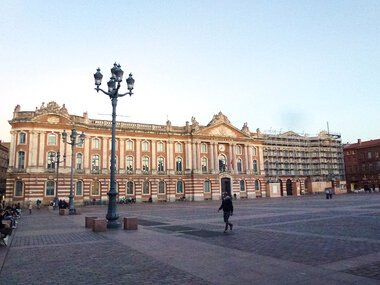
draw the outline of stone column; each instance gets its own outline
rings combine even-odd
[[[262,175],[265,175],[264,164],[263,147],[264,146],[260,146],[258,149],[259,153],[258,169],[258,173]]]
[[[228,170],[232,170],[233,167],[232,166],[231,162],[233,162],[233,152],[232,148],[233,148],[231,143],[229,143],[228,157],[227,160],[227,168]]]
[[[252,150],[252,146],[248,146],[248,166],[250,171],[253,171],[253,165]]]
[[[28,161],[29,166],[33,166],[33,167],[37,166],[38,161],[37,160],[37,150],[36,152],[38,145],[38,134],[36,131],[32,131],[28,134],[30,135],[29,144],[29,163]]]
[[[209,171],[210,170],[213,172],[215,169],[215,162],[214,155],[213,146],[213,142],[209,142],[211,143],[208,146],[208,153],[210,154],[209,158],[210,156],[209,162],[210,160],[210,167]]]
[[[92,159],[89,154],[90,148],[90,142],[91,138],[85,137],[84,146],[84,150],[83,159],[84,167],[85,171],[91,168],[92,163],[91,159]]]
[[[170,172],[172,173],[174,169],[174,163],[173,158],[174,160],[174,155],[173,142],[169,141],[168,141],[167,145],[167,149],[168,165],[168,170],[169,174]]]
[[[102,167],[100,168],[104,169],[108,169],[109,164],[110,162],[109,160],[110,158],[108,154],[108,141],[109,141],[108,137],[106,138],[102,138]]]
[[[141,139],[136,139],[136,155],[135,159],[136,171],[141,171]]]
[[[237,173],[238,173],[237,164],[236,149],[237,148],[236,144],[232,144],[232,150],[233,164],[234,172]]]
[[[247,171],[249,170],[248,161],[248,147],[245,143],[244,148],[244,167],[245,169],[243,170]]]
[[[196,171],[197,167],[196,160],[196,147],[194,142],[191,143],[192,155],[192,168],[193,172]]]
[[[40,136],[39,154],[39,157],[38,166],[45,168],[44,164],[44,160],[47,154],[45,152],[45,133],[42,133],[41,131]]]
[[[125,139],[120,139],[119,142],[120,142],[119,149],[119,155],[120,153],[119,158],[120,172],[121,174],[121,170],[122,170],[126,167],[124,166],[125,160],[125,152],[124,154],[125,146]]]
[[[188,141],[186,142],[185,143],[185,150],[186,164],[186,168],[184,169],[188,170],[191,170],[192,168],[192,162],[191,149],[191,145]]]
[[[218,150],[217,152],[218,145],[216,141],[213,145],[214,156],[215,162],[215,170],[218,174],[219,172],[219,165]]]
[[[197,169],[200,173],[201,171],[201,161],[200,146],[200,142],[198,142],[200,141],[196,142],[196,153],[197,165]]]
[[[152,171],[154,170],[158,170],[156,168],[156,143],[158,143],[154,140],[153,139],[151,143],[152,157]]]
[[[17,142],[17,135],[16,131],[11,130],[13,131],[9,132],[11,133],[11,141],[9,153],[9,166],[15,168],[19,166],[17,166],[16,155],[15,150]]]

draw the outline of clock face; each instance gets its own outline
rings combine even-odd
[[[219,149],[220,151],[224,151],[225,149],[224,145],[219,145]]]

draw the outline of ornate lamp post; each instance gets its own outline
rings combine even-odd
[[[132,91],[134,87],[135,80],[132,78],[132,74],[130,73],[126,81],[129,92],[123,94],[119,94],[120,83],[122,82],[123,72],[119,65],[115,63],[111,71],[112,75],[110,79],[107,83],[108,87],[108,92],[104,91],[100,87],[103,75],[100,72],[99,67],[94,75],[96,88],[94,89],[98,92],[100,91],[107,95],[111,99],[112,105],[112,132],[111,155],[111,164],[110,191],[107,193],[109,197],[108,211],[106,217],[108,221],[107,226],[109,228],[116,228],[120,227],[120,223],[118,221],[119,215],[117,210],[116,197],[117,196],[116,189],[115,172],[116,168],[115,166],[116,162],[115,151],[115,141],[116,119],[116,110],[117,102],[118,98],[127,95],[133,95]]]
[[[85,135],[82,131],[82,133],[79,137],[78,143],[76,140],[78,134],[75,128],[73,128],[71,132],[70,138],[70,142],[67,141],[67,134],[65,130],[63,131],[62,136],[63,142],[68,144],[71,145],[72,152],[71,161],[71,176],[70,185],[69,206],[69,214],[71,215],[75,215],[76,213],[73,198],[74,198],[73,191],[73,179],[74,159],[74,149],[76,145],[81,145],[84,141]]]
[[[58,151],[56,156],[56,160],[54,162],[54,156],[52,153],[50,156],[50,160],[52,163],[56,163],[57,167],[56,176],[56,186],[55,197],[53,201],[53,209],[56,210],[59,208],[58,203],[59,199],[58,198],[58,188],[59,170],[59,166],[62,161],[60,161],[60,152]],[[65,153],[63,156],[64,162],[66,158],[66,157]]]

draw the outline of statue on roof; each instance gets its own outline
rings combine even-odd
[[[218,124],[223,123],[227,123],[225,124],[231,125],[231,123],[228,119],[227,116],[226,116],[220,111],[219,113],[213,116],[213,118],[207,126],[217,125]]]

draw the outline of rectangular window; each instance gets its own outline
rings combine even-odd
[[[368,152],[368,159],[371,159],[372,157],[372,153],[370,152]]]
[[[18,197],[23,195],[23,182],[21,181],[16,181],[15,190],[15,196],[19,196]]]
[[[133,149],[133,141],[127,141],[127,150],[128,150],[132,151]]]
[[[25,144],[26,142],[26,134],[24,133],[20,133],[19,138],[19,144]]]
[[[204,184],[204,191],[205,193],[209,193],[210,191],[210,181],[205,181]]]
[[[158,193],[160,194],[164,194],[165,192],[165,183],[162,181],[160,181],[159,184],[159,188]]]
[[[129,195],[133,195],[133,182],[129,181],[127,184],[127,194]]]
[[[145,141],[143,142],[142,143],[142,151],[149,151],[149,143]]]
[[[180,143],[176,143],[175,146],[175,152],[178,153],[182,153],[182,144]]]
[[[47,143],[49,145],[56,145],[56,135],[54,134],[48,134],[48,138]]]
[[[82,196],[82,181],[77,181],[76,186],[76,196]]]
[[[21,151],[19,152],[18,153],[18,168],[20,169],[24,169],[25,167],[25,152]]]
[[[157,147],[157,151],[160,152],[164,152],[164,143],[160,142],[158,142]]]
[[[202,154],[203,153],[207,153],[207,144],[203,143],[202,142],[201,149]]]
[[[99,185],[100,183],[96,181],[95,180],[92,184],[91,194],[94,196],[100,195],[99,194]]]

